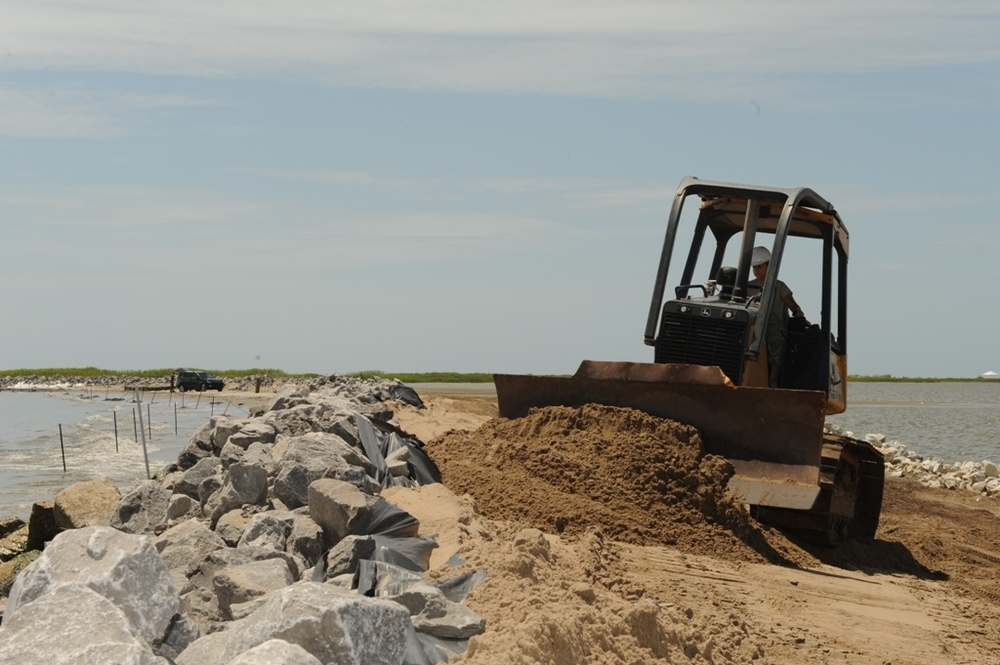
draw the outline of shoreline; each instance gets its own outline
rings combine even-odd
[[[239,400],[238,404],[250,412],[266,409],[279,392],[290,385],[308,387],[318,379],[271,378],[261,381],[258,389],[256,374],[228,380],[222,391],[172,391],[158,379],[135,378],[124,384],[120,376],[103,375],[95,377],[59,377],[62,381],[46,383],[10,382],[10,377],[0,377],[0,392],[58,392],[84,391],[116,393],[126,399],[138,389],[152,400],[163,394],[220,398],[230,402]],[[1000,498],[999,464],[987,459],[947,462],[935,455],[925,455],[903,442],[887,438],[882,432],[857,434],[827,420],[828,429],[868,442],[886,456],[885,472],[887,477],[906,478],[926,487],[968,491],[985,497]],[[430,407],[433,402],[472,399],[496,403],[496,389],[493,383],[430,383],[404,384],[415,391]],[[420,431],[425,437],[429,431]]]

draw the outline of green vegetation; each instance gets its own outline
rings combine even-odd
[[[1000,386],[1000,380],[974,377],[899,377],[888,374],[881,375],[848,375],[848,382],[865,382],[876,383],[881,382],[904,383],[930,383],[953,382],[977,382],[996,383]]]
[[[49,368],[0,370],[0,377],[22,377],[26,376],[47,377],[67,377],[94,378],[108,376],[151,378],[169,378],[176,368],[137,370],[110,370],[93,367],[83,368]],[[281,370],[257,368],[236,370],[217,370],[209,369],[203,370],[224,378],[232,378],[256,375],[285,378],[314,378],[320,374],[290,374]]]
[[[91,378],[110,376],[168,379],[175,368],[139,370],[109,370],[92,367],[78,368],[53,368],[0,370],[0,377],[68,377]],[[364,370],[342,374],[363,379],[370,378],[397,379],[407,384],[434,383],[491,383],[493,378],[491,373],[432,372],[422,373],[395,373],[378,370]],[[946,382],[983,382],[1000,384],[1000,380],[994,379],[951,377],[900,377],[889,374],[875,375],[849,375],[848,382],[859,382],[937,383]],[[306,373],[294,374],[271,368],[249,368],[229,370],[205,370],[218,376],[229,379],[250,376],[263,376],[290,379],[308,379],[320,377],[321,373]]]
[[[93,378],[108,376],[169,379],[175,368],[138,370],[110,370],[92,367],[82,368],[49,368],[0,370],[0,377],[60,377]],[[366,370],[355,372],[343,373],[347,376],[362,378],[377,378],[397,379],[407,384],[416,383],[492,383],[492,373],[468,373],[446,372],[418,373],[392,373],[379,370]],[[250,376],[265,376],[274,378],[297,379],[308,379],[320,377],[321,373],[306,373],[294,374],[271,368],[250,368],[246,369],[224,370],[203,369],[220,377],[229,379]]]

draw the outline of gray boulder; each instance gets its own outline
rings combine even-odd
[[[466,639],[482,633],[485,629],[485,622],[481,617],[464,605],[447,599],[439,588],[426,582],[417,582],[409,585],[402,592],[387,596],[407,608],[410,613],[414,628],[419,632],[445,639]]]
[[[213,578],[212,583],[218,599],[218,605],[224,616],[232,618],[231,608],[234,604],[245,603],[270,592],[288,586],[295,581],[289,568],[284,561],[277,559],[266,559],[228,567],[218,572]]]
[[[377,547],[374,537],[369,536],[346,536],[333,546],[326,554],[324,575],[322,582],[339,576],[347,574],[356,575],[361,560],[371,559]]]
[[[240,431],[244,425],[246,421],[231,419],[227,416],[220,416],[215,419],[214,427],[211,434],[211,437],[215,444],[220,450],[224,448],[231,436]]]
[[[208,553],[228,547],[226,542],[206,525],[196,520],[188,520],[172,527],[161,534],[154,544],[171,573],[178,589],[185,587],[188,576],[193,573],[196,566]]]
[[[221,468],[221,462],[219,458],[213,456],[209,456],[200,459],[184,471],[180,478],[176,480],[173,488],[175,493],[181,493],[199,500],[199,488],[203,481],[218,474]]]
[[[286,540],[286,552],[299,557],[309,566],[316,565],[323,553],[323,533],[321,528],[316,522],[306,515],[293,515],[292,528]]]
[[[3,646],[0,662],[22,665],[104,665],[108,663],[119,665],[168,665],[168,660],[154,654],[148,642],[134,633],[128,617],[109,599],[82,582],[71,582],[58,585],[12,614],[8,611],[0,628],[0,642]]]
[[[251,420],[243,423],[239,430],[235,433],[228,437],[227,442],[247,450],[252,443],[262,443],[267,444],[272,443],[276,440],[277,431],[274,426],[267,422],[260,420]]]
[[[221,417],[228,421],[225,417],[220,416],[211,418],[207,423],[194,432],[188,442],[178,455],[177,464],[182,469],[187,469],[193,466],[200,460],[207,457],[217,457],[222,447],[215,443],[215,428]]]
[[[332,546],[348,535],[366,535],[366,529],[371,517],[371,506],[377,498],[364,493],[353,484],[333,479],[319,479],[311,484],[308,489],[309,507],[310,517],[323,529],[326,546]]]
[[[261,465],[251,465],[240,463],[235,463],[227,470],[222,487],[208,499],[204,509],[207,514],[211,515],[211,520],[214,525],[224,513],[235,508],[239,508],[245,505],[261,505],[267,500],[268,486],[268,478],[266,470]]]
[[[274,510],[261,513],[254,515],[238,542],[237,547],[269,547],[279,550],[285,550],[288,536],[291,532],[294,519],[294,515],[290,512]]]
[[[189,518],[197,516],[200,512],[200,504],[188,495],[178,493],[172,495],[168,502],[166,513],[167,523],[177,522]]]
[[[170,501],[171,493],[155,480],[145,480],[137,484],[133,489],[126,493],[112,513],[110,519],[110,526],[128,533],[139,534],[153,533],[165,524],[167,517],[167,509]]]
[[[12,586],[4,618],[4,624],[37,599],[61,584],[68,583],[84,584],[110,601],[125,614],[134,634],[151,644],[163,637],[179,607],[177,591],[167,566],[148,537],[128,534],[106,527],[89,527],[61,533],[49,544],[38,559],[21,572]]]
[[[225,665],[323,665],[320,661],[299,646],[279,639],[271,639],[237,656]]]
[[[309,582],[300,582],[271,593],[267,601],[249,616],[234,622],[225,630],[204,636],[195,642],[176,659],[177,665],[225,665],[239,655],[276,637],[299,646],[323,663],[352,663],[370,665],[400,665],[405,652],[407,631],[410,626],[409,617],[405,608],[395,602],[364,597],[336,586]]]

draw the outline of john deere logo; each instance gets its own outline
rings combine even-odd
[[[700,315],[704,317],[710,317],[711,315],[711,310],[708,308],[702,308],[700,312]]]

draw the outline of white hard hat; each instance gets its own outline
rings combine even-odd
[[[771,254],[767,248],[763,246],[758,246],[753,249],[751,260],[751,265],[755,267],[769,262],[771,258]]]

